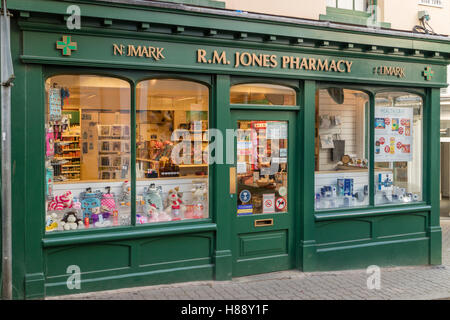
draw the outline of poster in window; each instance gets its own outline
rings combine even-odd
[[[413,108],[405,107],[400,107],[396,108],[390,107],[375,107],[375,121],[374,125],[375,129],[375,161],[380,162],[412,161],[413,135]]]
[[[59,88],[50,88],[48,98],[49,96],[49,115],[50,121],[57,121],[61,120],[62,115],[61,106],[61,93]]]

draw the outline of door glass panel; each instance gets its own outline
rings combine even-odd
[[[287,211],[287,193],[288,187],[287,174],[288,144],[288,125],[287,121],[243,121],[238,121],[237,140],[237,193],[238,197],[237,204],[237,216],[268,213],[279,213]]]

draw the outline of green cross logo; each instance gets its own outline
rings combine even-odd
[[[62,54],[65,56],[70,56],[72,50],[77,50],[77,43],[71,41],[71,36],[63,36],[62,39],[62,41],[57,41],[56,44],[56,48],[60,50],[62,50]]]
[[[434,74],[434,71],[430,68],[432,67],[427,66],[424,71],[422,71],[423,76],[424,76],[427,81],[430,81]]]

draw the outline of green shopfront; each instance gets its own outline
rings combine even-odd
[[[193,280],[228,280],[234,277],[290,269],[311,271],[441,263],[441,230],[439,222],[439,128],[440,88],[446,87],[446,67],[450,54],[450,43],[444,37],[429,37],[385,30],[357,28],[266,16],[266,20],[225,10],[184,6],[93,1],[8,1],[12,16],[11,41],[16,79],[12,89],[13,231],[13,273],[14,297],[20,299]],[[81,28],[68,30],[66,8],[75,3],[81,10]],[[80,286],[67,280],[79,271]]]

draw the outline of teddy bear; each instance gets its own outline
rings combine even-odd
[[[59,196],[55,196],[54,199],[49,202],[48,206],[48,210],[63,210],[67,208],[72,208],[73,202],[73,195],[71,191],[68,191],[63,194]]]
[[[185,205],[183,204],[182,197],[183,196],[182,192],[179,192],[179,187],[175,187],[174,189],[169,190],[168,195],[166,202],[167,207],[164,211],[168,214],[172,214],[172,220],[181,220],[181,219],[184,215],[184,213],[186,209]]]
[[[83,226],[83,223],[81,219],[79,218],[78,217],[76,211],[70,211],[66,213],[61,221],[61,226],[62,226],[64,230],[74,230],[78,228],[79,227]]]

